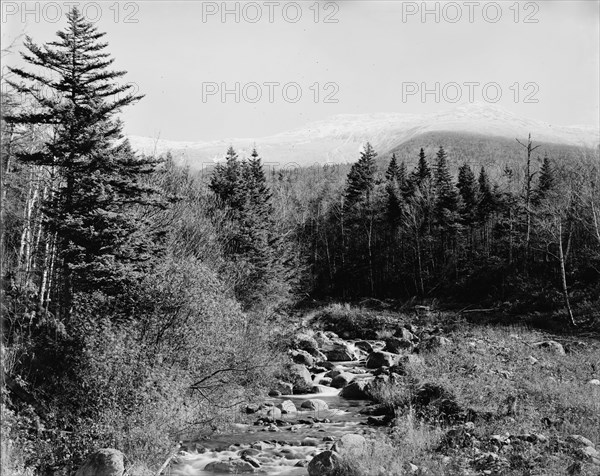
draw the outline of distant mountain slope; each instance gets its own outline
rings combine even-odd
[[[513,146],[518,147],[514,139],[518,137],[525,141],[529,132],[537,143],[541,142],[596,149],[600,141],[600,131],[592,126],[555,126],[539,121],[523,118],[497,106],[477,103],[457,107],[451,110],[432,114],[410,114],[392,113],[337,115],[322,121],[317,121],[297,129],[263,138],[243,139],[225,139],[207,142],[176,142],[133,136],[129,138],[134,148],[144,153],[163,153],[169,151],[179,160],[197,169],[209,165],[222,158],[230,145],[234,146],[242,157],[250,154],[252,147],[256,146],[264,162],[281,166],[309,165],[328,162],[341,163],[354,161],[363,143],[368,139],[381,154],[393,150],[403,150],[401,146],[410,147],[434,133],[444,133],[451,137],[470,137],[477,143],[497,138],[510,140]],[[483,151],[491,148],[482,143],[478,147]]]
[[[398,161],[404,161],[410,167],[416,163],[420,148],[423,147],[428,157],[432,163],[441,144],[447,153],[450,167],[454,172],[465,162],[478,170],[482,165],[492,174],[499,174],[507,167],[513,169],[515,173],[519,174],[519,170],[525,164],[526,150],[518,144],[516,140],[502,137],[451,131],[441,131],[424,133],[392,148],[381,156],[382,162],[388,160],[392,153],[396,154]],[[541,145],[533,154],[534,162],[541,162],[545,153],[558,163],[565,161],[576,163],[599,160],[598,148],[594,149],[570,145],[536,141],[534,136],[534,145]],[[520,137],[521,142],[526,143],[526,138]]]

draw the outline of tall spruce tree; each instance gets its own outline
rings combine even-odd
[[[478,193],[477,184],[474,173],[469,165],[465,163],[459,169],[457,187],[459,191],[461,202],[460,213],[464,224],[468,226],[472,226],[475,217],[477,204],[477,195]]]
[[[360,154],[359,160],[353,164],[347,178],[346,190],[345,194],[347,207],[351,207],[359,202],[369,199],[375,183],[375,173],[376,169],[375,158],[377,154],[369,142],[367,142]]]
[[[479,190],[477,204],[477,216],[480,221],[485,221],[492,214],[495,209],[496,203],[495,197],[485,168],[482,165],[478,179],[478,186]]]
[[[131,205],[152,203],[155,190],[143,185],[141,177],[153,172],[156,161],[136,157],[127,141],[123,141],[122,126],[116,116],[120,111],[143,97],[130,92],[131,86],[117,84],[116,80],[127,73],[109,69],[113,61],[105,50],[107,43],[99,41],[104,35],[82,16],[76,7],[67,14],[67,28],[57,33],[58,39],[39,47],[28,36],[25,42],[26,52],[21,57],[34,69],[9,68],[16,78],[6,82],[17,91],[33,99],[34,109],[10,115],[5,119],[12,124],[46,127],[51,133],[42,148],[17,154],[20,160],[50,169],[54,180],[43,209],[47,234],[53,241],[54,276],[49,277],[51,289],[48,294],[54,313],[64,318],[71,315],[74,296],[79,292],[100,291],[109,295],[117,293],[140,276],[155,249],[153,236],[146,233],[143,219],[131,212]]]
[[[411,174],[410,181],[412,185],[417,187],[421,187],[424,182],[431,177],[431,170],[428,164],[426,156],[423,148],[421,148],[419,153],[419,157],[417,165],[415,170]]]
[[[533,193],[532,202],[533,200],[534,205],[539,205],[548,195],[550,191],[554,188],[555,182],[554,172],[549,157],[545,154],[543,161],[537,186]]]
[[[447,155],[441,145],[436,155],[435,180],[436,201],[435,206],[437,218],[443,226],[447,226],[450,219],[450,215],[456,212],[458,208],[458,198],[457,191],[453,183],[449,170],[447,160]]]
[[[400,166],[398,166],[395,154],[392,154],[386,173],[387,211],[388,218],[392,226],[395,227],[399,222],[401,216],[402,202],[402,187],[405,186],[405,170]]]

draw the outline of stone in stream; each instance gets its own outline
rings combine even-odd
[[[345,434],[337,441],[332,445],[331,450],[338,453],[342,455],[346,453],[354,456],[359,455],[365,452],[367,448],[367,444],[366,439],[362,435],[356,434]]]
[[[281,410],[281,413],[286,414],[293,413],[297,413],[297,409],[294,403],[290,400],[285,400],[280,403],[276,406]]]
[[[313,458],[308,465],[308,472],[309,476],[329,476],[338,473],[342,465],[341,457],[337,453],[330,451],[323,451]]]
[[[292,359],[296,364],[301,364],[311,368],[314,364],[314,358],[307,351],[301,350],[293,350],[289,352]]]
[[[369,342],[365,341],[359,341],[355,343],[355,347],[367,353],[370,353],[374,351],[373,347]]]
[[[331,386],[332,379],[328,377],[322,377],[319,382],[320,385],[329,386]]]
[[[289,374],[293,384],[293,393],[298,394],[307,393],[313,385],[311,375],[305,365],[297,364],[292,364],[290,367]]]
[[[267,418],[271,419],[272,420],[277,420],[281,419],[282,413],[282,411],[278,408],[274,407],[270,409],[269,409],[266,414]]]
[[[301,405],[301,408],[310,409],[308,410],[318,411],[327,410],[328,406],[326,402],[322,400],[316,399],[310,399],[303,401]]]
[[[384,366],[390,366],[394,365],[398,357],[398,356],[389,352],[379,351],[375,351],[370,354],[367,360],[366,365],[367,368],[378,368]]]
[[[109,448],[103,448],[91,454],[80,468],[76,471],[76,476],[121,476],[124,472],[124,456],[122,452],[118,450]]]
[[[349,384],[355,377],[356,376],[352,374],[347,372],[342,372],[333,378],[331,382],[331,387],[336,388],[342,388]]]
[[[343,398],[350,399],[356,399],[363,400],[371,399],[371,396],[368,390],[369,383],[364,380],[358,380],[352,382],[343,388],[340,393],[339,396]]]
[[[355,360],[355,357],[349,348],[347,344],[343,343],[335,343],[329,348],[324,351],[328,361],[348,361]]]
[[[209,463],[205,466],[204,471],[208,472],[209,471],[220,473],[251,473],[256,472],[256,469],[250,462],[239,459],[240,460],[220,461],[216,461]]]

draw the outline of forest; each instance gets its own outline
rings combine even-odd
[[[240,158],[233,143],[209,176],[178,163],[169,155],[149,156],[136,153],[124,136],[119,113],[144,98],[119,84],[126,72],[115,71],[102,34],[74,8],[65,27],[51,44],[39,45],[27,37],[22,53],[26,66],[9,68],[2,94],[2,469],[20,474],[71,474],[94,447],[118,447],[133,460],[156,469],[174,442],[189,434],[217,429],[232,419],[232,407],[267,388],[283,366],[286,339],[299,309],[333,301],[361,302],[366,299],[417,304],[437,303],[448,308],[475,307],[500,310],[514,316],[536,312],[568,329],[585,328],[595,318],[600,300],[600,163],[597,150],[580,149],[578,157],[568,159],[537,143],[525,130],[516,143],[521,155],[502,170],[480,167],[475,147],[469,160],[459,163],[437,143],[435,153],[425,154],[429,144],[418,144],[409,154],[375,150],[368,142],[349,164],[315,166],[293,170],[264,170],[259,150]]]

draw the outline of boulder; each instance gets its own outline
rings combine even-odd
[[[267,418],[274,420],[278,420],[281,419],[282,413],[282,411],[278,408],[274,407],[269,409],[266,413]]]
[[[331,387],[336,388],[342,388],[349,384],[355,377],[355,375],[347,372],[342,372],[333,378],[331,382]]]
[[[328,405],[325,401],[317,399],[308,399],[304,401],[303,401],[300,408],[316,411],[328,410]]]
[[[366,363],[366,367],[371,369],[380,367],[385,366],[391,366],[395,363],[398,356],[388,352],[380,351],[373,351],[369,356]]]
[[[85,462],[78,470],[75,476],[122,476],[124,472],[124,456],[122,452],[118,450],[109,448],[105,448],[97,451],[88,456],[87,460]]]
[[[275,386],[275,388],[271,389],[275,392],[279,392],[279,395],[288,395],[292,394],[293,390],[293,384],[288,382],[280,381],[278,381]],[[310,378],[310,373],[309,376]]]
[[[226,473],[231,473],[235,474],[240,473],[252,473],[256,471],[256,468],[250,462],[240,459],[236,460],[222,461],[215,461],[207,464],[204,469],[205,472]]]
[[[367,354],[373,352],[373,347],[369,342],[365,341],[359,341],[354,344],[356,348],[357,348],[367,353]]]
[[[590,385],[600,386],[600,380],[598,379],[592,379],[587,382]]]
[[[314,364],[314,360],[313,356],[306,351],[302,350],[293,350],[289,352],[294,363],[304,365],[311,368]]]
[[[340,393],[339,396],[343,398],[350,399],[367,400],[371,398],[368,387],[369,387],[369,383],[364,380],[357,380],[352,382],[343,388]]]
[[[342,461],[339,455],[331,451],[323,451],[313,458],[308,465],[308,476],[332,476],[339,473]]]
[[[294,403],[290,400],[285,400],[281,402],[276,406],[281,410],[281,413],[286,414],[293,413],[297,413],[297,409]]]
[[[306,366],[299,364],[294,364],[290,366],[289,376],[293,384],[293,392],[296,394],[300,393],[305,393],[309,391],[313,384],[311,375]]]
[[[349,348],[347,344],[343,343],[333,343],[329,348],[324,350],[326,356],[328,361],[350,361],[355,359],[355,356]]]
[[[386,345],[384,350],[388,352],[395,353],[399,353],[403,351],[409,351],[413,349],[413,344],[410,340],[402,338],[396,337],[393,337],[386,339]]]
[[[547,350],[553,353],[561,355],[565,355],[565,351],[563,346],[559,343],[553,340],[550,340],[546,341],[535,343],[533,345]]]
[[[305,333],[301,333],[294,338],[293,345],[294,349],[305,351],[314,357],[317,357],[319,350],[319,346],[317,342],[313,336],[309,334]]]
[[[345,434],[337,441],[332,445],[331,451],[339,453],[341,455],[345,454],[355,455],[359,455],[367,450],[367,442],[365,438],[361,435],[357,434]]]

